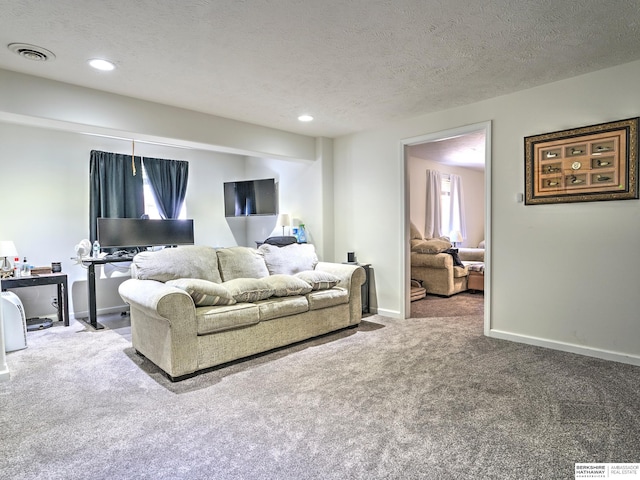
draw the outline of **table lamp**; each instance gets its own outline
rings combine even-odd
[[[2,264],[0,268],[0,273],[2,277],[7,277],[12,276],[13,269],[8,257],[15,258],[18,254],[15,245],[13,241],[0,241],[0,257],[3,257]]]
[[[282,236],[284,236],[284,230],[285,226],[289,227],[290,223],[290,218],[289,214],[283,213],[285,214],[279,214],[277,220],[277,226],[281,226],[283,231]]]
[[[457,247],[457,243],[462,242],[463,240],[462,234],[457,230],[452,230],[450,233],[450,240],[453,244],[454,249],[455,248]]]

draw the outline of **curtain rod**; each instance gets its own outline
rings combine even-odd
[[[194,149],[191,147],[153,141],[135,139],[130,137],[123,137],[111,135],[94,133],[88,132],[79,132],[80,134],[100,137],[118,140],[135,142],[140,143],[152,145],[163,146],[174,148],[189,149],[189,150]]]

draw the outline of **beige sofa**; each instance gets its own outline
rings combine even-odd
[[[449,253],[444,253],[453,247],[447,237],[425,239],[412,222],[410,243],[411,249],[411,279],[419,280],[429,295],[450,296],[467,290],[469,271],[467,265],[457,267],[454,263],[454,257]],[[484,248],[459,248],[458,255],[464,264],[484,261]],[[484,247],[484,241],[480,245]]]
[[[234,247],[219,249],[203,246],[186,246],[137,254],[132,262],[132,278],[120,284],[119,293],[130,308],[133,347],[165,372],[171,380],[180,380],[202,370],[344,328],[358,325],[361,320],[361,286],[365,281],[364,268],[355,265],[320,262],[311,244],[297,244],[281,247],[265,244],[258,248]]]
[[[467,290],[468,270],[466,267],[454,266],[452,255],[445,253],[423,253],[411,252],[411,278],[420,281],[428,294],[443,296],[450,296]]]

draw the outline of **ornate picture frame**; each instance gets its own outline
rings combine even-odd
[[[639,199],[638,182],[638,130],[640,116],[629,119],[572,129],[525,137],[525,205],[635,199]]]

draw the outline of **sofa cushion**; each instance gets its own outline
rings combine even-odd
[[[272,319],[296,314],[303,313],[309,310],[309,304],[307,298],[304,296],[294,296],[290,297],[274,297],[254,303],[259,309],[261,321],[271,320]]]
[[[314,291],[306,295],[309,302],[309,310],[317,310],[336,305],[348,303],[349,300],[348,291],[340,287],[336,287],[326,290]]]
[[[451,243],[447,240],[442,239],[438,238],[439,239],[419,240],[411,240],[411,252],[421,253],[434,254],[440,253],[452,248]]]
[[[222,281],[218,269],[218,257],[214,247],[189,245],[175,248],[167,248],[157,251],[147,251],[139,253],[133,257],[131,273],[132,278],[154,280],[162,282],[182,278],[197,278],[217,283]]]
[[[271,286],[262,279],[248,278],[238,278],[227,281],[222,284],[231,294],[237,302],[246,302],[251,303],[271,297],[275,291]]]
[[[259,323],[260,319],[259,308],[254,304],[244,303],[224,306],[214,306],[200,307],[196,309],[197,335],[204,335],[216,332],[253,325]]]
[[[220,284],[200,279],[185,278],[167,281],[166,284],[174,286],[187,292],[192,298],[196,306],[230,305],[237,303],[232,295],[225,287]]]
[[[261,278],[269,275],[264,259],[255,248],[243,247],[238,246],[236,247],[223,248],[217,250],[221,278],[223,282],[239,278]]]
[[[314,269],[318,262],[318,258],[315,251],[313,244],[295,244],[279,247],[267,244],[263,244],[257,250],[262,254],[268,270],[271,275],[278,274],[284,274],[293,275],[301,271]]]
[[[464,277],[468,275],[468,270],[466,267],[462,266],[463,267],[458,266],[454,266],[453,269],[453,277],[455,278],[459,278]]]
[[[301,279],[294,276],[282,274],[275,274],[261,279],[274,289],[274,296],[278,297],[282,297],[298,295],[303,295],[310,292],[312,290],[311,285]]]
[[[297,273],[295,276],[308,283],[313,291],[329,289],[337,285],[341,281],[338,277],[330,273],[317,270],[308,270]]]

